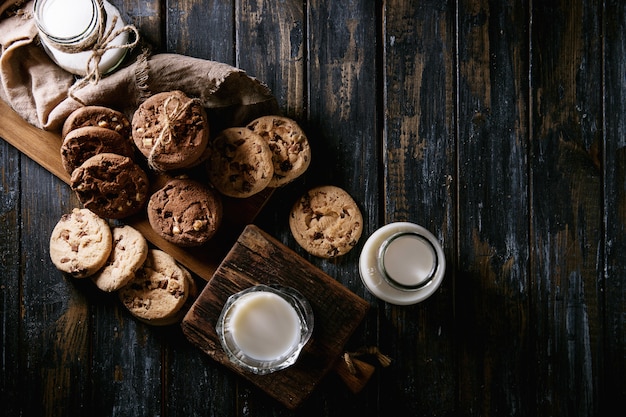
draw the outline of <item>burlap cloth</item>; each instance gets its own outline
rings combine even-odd
[[[222,63],[175,54],[158,54],[136,53],[129,57],[129,64],[104,77],[96,84],[90,83],[74,93],[83,104],[68,96],[68,91],[77,81],[76,77],[57,66],[47,55],[40,44],[32,12],[32,1],[14,0],[0,0],[0,98],[6,102],[29,123],[46,130],[59,131],[63,122],[71,112],[83,105],[103,105],[122,111],[130,117],[139,104],[149,96],[162,91],[181,90],[190,96],[201,100],[213,122],[228,126],[241,126],[259,115],[277,112],[276,101],[267,87],[240,69]]]

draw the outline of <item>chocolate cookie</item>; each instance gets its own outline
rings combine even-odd
[[[188,167],[192,165],[201,157],[207,146],[209,135],[209,128],[205,110],[199,101],[190,98],[180,91],[173,91],[155,94],[142,103],[134,114],[132,121],[132,136],[136,146],[147,159],[150,166],[154,169],[164,171]]]
[[[109,129],[119,134],[127,140],[130,140],[131,134],[131,127],[128,119],[123,113],[107,107],[91,105],[79,108],[70,114],[63,124],[62,131],[62,137],[64,137],[71,131],[81,127],[92,126]]]
[[[76,192],[79,199],[84,206],[100,216],[105,218],[118,219],[126,217],[136,213],[143,208],[148,196],[149,187],[147,175],[140,166],[127,157],[111,153],[101,153],[90,158],[73,171],[70,181],[71,188]]]
[[[114,227],[112,230],[113,244],[112,249],[105,265],[97,272],[93,274],[91,278],[99,289],[108,292],[116,291],[125,285],[133,278],[135,273],[143,264],[147,258],[148,250],[148,244],[146,240],[139,231],[128,225]]]
[[[308,140],[306,136],[298,124],[293,120],[286,117],[276,116],[263,116],[251,122],[247,127],[251,130],[260,135],[266,140],[272,153],[272,157],[274,168],[274,172],[273,177],[269,184],[270,187],[278,187],[286,184],[292,181],[304,173],[310,165],[311,155],[311,151]]]
[[[272,155],[268,144],[261,136],[246,128],[229,128],[222,131],[210,144],[211,149],[210,156],[207,162],[209,179],[214,186],[223,194],[231,197],[244,198],[256,194],[268,186],[273,176],[273,168]]]
[[[135,277],[126,285],[119,290],[118,294],[122,303],[135,317],[150,324],[161,325],[169,322],[172,318],[176,317],[185,304],[190,294],[190,275],[186,269],[178,264],[172,256],[158,249],[150,249],[146,260],[141,268],[135,273]]]
[[[222,220],[222,207],[221,196],[208,187],[189,179],[173,179],[150,197],[147,209],[149,222],[155,231],[166,240],[177,245],[186,247],[202,245],[214,236]]]
[[[84,278],[97,272],[106,262],[112,249],[112,236],[110,228],[106,221],[87,209],[74,208],[71,213],[63,215],[54,228],[49,242],[51,259],[56,268],[76,278]]]
[[[345,254],[357,244],[363,229],[363,220],[362,215],[356,203],[347,192],[337,186],[320,186],[310,190],[301,197],[294,205],[290,213],[289,222],[291,231],[298,244],[311,254],[324,258],[334,258]]]
[[[91,157],[100,153],[115,153],[132,158],[134,155],[134,145],[129,139],[114,131],[109,129],[100,127],[87,126],[77,128],[70,131],[65,137],[61,146],[61,155],[62,163],[67,172],[71,175],[73,171],[85,161]]]

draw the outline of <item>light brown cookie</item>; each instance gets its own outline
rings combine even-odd
[[[246,128],[229,128],[222,131],[209,145],[211,149],[210,156],[207,162],[209,179],[218,191],[227,196],[238,198],[245,198],[260,192],[268,186],[273,176],[273,165],[271,152],[267,143],[261,136]]]
[[[196,181],[189,179],[174,179],[169,181],[159,190],[150,197],[147,208],[148,219],[154,231],[166,240],[179,246],[188,247],[202,245],[213,237],[221,224],[223,212],[221,196],[208,187]]]
[[[87,209],[74,208],[71,213],[63,215],[52,231],[49,245],[51,259],[56,268],[76,278],[84,278],[97,272],[106,262],[112,249],[112,236],[110,228],[106,221]]]
[[[150,249],[146,260],[141,268],[135,273],[135,277],[117,292],[122,303],[135,317],[150,324],[161,325],[176,316],[185,304],[190,294],[190,284],[188,271],[178,264],[172,256],[158,249]]]
[[[60,148],[62,164],[67,172],[71,175],[75,169],[92,156],[102,153],[114,153],[125,156],[130,158],[134,158],[134,145],[128,138],[123,136],[112,130],[100,127],[87,126],[77,128],[72,130],[66,135]]]
[[[207,146],[209,135],[209,127],[205,111],[201,103],[197,100],[190,98],[180,91],[170,91],[156,94],[150,97],[138,107],[133,116],[132,123],[132,136],[136,146],[147,159],[150,166],[157,170],[164,171],[185,168],[193,165],[203,154]]]
[[[139,212],[144,206],[148,198],[149,186],[147,175],[140,166],[127,157],[111,153],[101,153],[90,158],[73,171],[70,181],[70,186],[76,193],[79,199],[84,206],[100,216],[105,218],[118,219],[126,217]]]
[[[335,186],[321,186],[312,189],[307,192],[295,203],[290,212],[289,223],[291,231],[298,244],[311,254],[323,258],[334,258],[346,254],[357,244],[363,229],[363,218],[357,204],[345,190]]]
[[[274,172],[273,177],[269,184],[269,187],[278,187],[286,184],[292,181],[304,173],[310,165],[311,155],[311,151],[308,140],[301,128],[295,121],[289,118],[271,115],[259,117],[246,126],[251,130],[260,135],[266,140],[272,153],[272,158],[274,166]]]
[[[131,129],[129,120],[124,114],[116,110],[102,106],[93,105],[81,107],[71,113],[65,121],[62,130],[62,137],[64,137],[73,130],[81,127],[90,126],[94,126],[111,130],[119,134],[127,140],[130,140],[131,134]]]
[[[189,286],[188,289],[188,295],[187,299],[181,308],[174,314],[168,317],[161,319],[155,319],[147,320],[139,318],[137,319],[143,322],[155,326],[167,326],[180,323],[193,304],[198,294],[198,288],[196,283],[191,274],[183,266],[181,268]]]
[[[146,259],[148,254],[148,245],[146,240],[140,232],[131,226],[127,225],[123,225],[112,228],[113,246],[111,252],[104,267],[94,274],[91,278],[99,289],[108,292],[116,291],[125,285],[133,278],[136,271],[142,266]]]

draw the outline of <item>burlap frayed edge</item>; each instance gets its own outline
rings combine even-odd
[[[138,92],[136,100],[137,100],[136,104],[137,106],[143,102],[152,95],[152,93],[149,87],[149,65],[148,63],[151,52],[149,48],[144,48],[141,54],[140,53],[136,59],[135,76],[135,85]]]

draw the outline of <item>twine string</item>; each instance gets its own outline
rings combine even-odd
[[[96,41],[91,47],[91,54],[86,63],[85,76],[77,81],[69,90],[69,96],[80,103],[86,105],[74,93],[90,83],[96,85],[101,79],[103,75],[99,67],[103,56],[107,51],[114,49],[131,49],[138,45],[140,34],[134,25],[126,25],[116,30],[115,29],[118,20],[118,16],[113,16],[109,26],[106,25],[107,16],[102,0],[97,0],[99,9],[100,19],[98,27],[98,35]],[[133,39],[130,43],[126,43],[117,45],[112,43],[116,38],[125,32],[134,35]]]
[[[174,122],[180,118],[195,102],[194,100],[189,100],[181,107],[181,100],[175,96],[170,96],[164,101],[163,108],[163,113],[162,128],[158,136],[152,145],[148,158],[148,163],[151,168],[159,170],[159,168],[154,162],[156,155],[156,150],[162,146],[170,143],[176,137],[174,129]],[[169,105],[174,101],[174,107],[170,112],[168,109]]]

